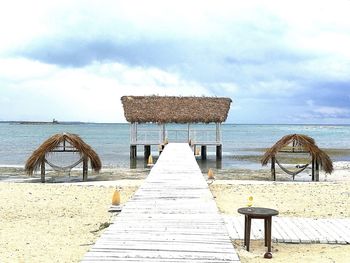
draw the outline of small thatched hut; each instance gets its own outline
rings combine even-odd
[[[223,123],[227,118],[228,113],[232,100],[229,98],[207,97],[184,97],[162,96],[124,96],[121,98],[124,108],[124,112],[126,120],[131,123],[161,123],[159,124],[168,123]]]
[[[123,96],[121,99],[124,109],[124,114],[127,121],[131,123],[130,136],[131,140],[130,145],[130,153],[132,158],[136,157],[136,145],[145,145],[145,158],[148,158],[150,145],[160,145],[169,140],[171,143],[172,139],[168,136],[172,133],[167,129],[166,124],[187,124],[187,132],[185,138],[187,142],[191,141],[194,146],[197,144],[202,146],[202,153],[206,153],[206,145],[213,145],[217,146],[217,157],[221,158],[221,129],[220,124],[227,119],[228,114],[232,100],[229,98],[207,97],[185,97],[163,96]],[[201,142],[194,136],[195,132],[191,128],[190,124],[195,124],[202,123],[204,124],[215,123],[217,128],[214,131],[215,138],[210,141]],[[142,129],[139,128],[140,124],[151,123],[158,125],[158,130],[154,132],[155,136],[150,140],[150,130],[141,135]],[[206,156],[202,155],[203,160]]]
[[[317,146],[313,138],[306,135],[298,134],[290,134],[292,135],[287,135],[281,138],[276,144],[266,151],[261,161],[262,165],[266,165],[271,159],[271,167],[272,179],[276,181],[275,167],[275,163],[277,163],[283,171],[293,176],[293,180],[295,175],[303,171],[310,163],[299,167],[299,170],[292,172],[287,169],[281,164],[279,162],[276,157],[278,153],[283,153],[296,154],[300,153],[304,154],[307,153],[311,156],[312,174],[312,181],[319,181],[319,165],[327,173],[332,173],[333,169],[333,165],[331,160],[328,155]]]
[[[25,169],[28,175],[32,175],[34,171],[41,169],[41,181],[45,183],[45,165],[46,163],[54,169],[63,170],[69,170],[76,166],[83,161],[83,180],[86,181],[87,179],[88,167],[88,163],[90,160],[91,167],[94,171],[99,172],[101,168],[101,161],[99,157],[96,152],[77,135],[68,133],[63,133],[54,135],[45,141],[39,148],[34,151],[27,161],[25,165]],[[76,162],[68,166],[64,167],[51,163],[47,159],[48,155],[55,153],[66,153],[78,153],[81,158]]]

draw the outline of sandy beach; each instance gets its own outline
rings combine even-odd
[[[102,230],[110,224],[112,214],[108,212],[115,186],[92,186],[86,185],[19,183],[0,183],[0,262],[79,262],[84,254],[99,236]],[[122,186],[121,197],[122,202],[126,202],[140,184],[136,179],[134,183],[123,182],[119,184],[114,181],[114,185]]]
[[[53,184],[0,182],[0,262],[78,262],[96,240],[111,221],[111,215],[108,211],[115,186],[121,187],[122,200],[123,204],[142,183],[144,175],[135,180],[125,179],[103,182],[94,181],[85,183],[59,183]],[[254,196],[254,206],[262,206],[274,208],[280,211],[280,216],[289,216],[319,218],[350,218],[350,172],[348,163],[337,163],[335,172],[326,178],[321,175],[321,182],[275,182],[260,180],[215,180],[210,186],[220,211],[226,214],[237,215],[237,208],[246,206],[247,197]],[[320,244],[302,245],[273,243],[273,262],[348,262],[347,258],[350,253],[350,245],[324,245]],[[266,262],[263,258],[264,248],[260,241],[254,241],[250,252],[245,251],[240,240],[234,240],[234,244],[242,262]],[[259,177],[259,173],[252,172],[252,178]]]

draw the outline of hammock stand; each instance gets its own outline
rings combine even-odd
[[[276,173],[275,164],[277,163],[278,166],[286,173],[292,176],[293,180],[295,179],[295,175],[296,175],[302,172],[311,164],[312,176],[312,181],[319,181],[319,164],[316,159],[317,158],[312,157],[312,161],[309,163],[298,167],[299,169],[295,171],[291,171],[286,168],[281,164],[278,161],[274,155],[271,159],[271,175],[273,180],[276,181]],[[279,151],[286,153],[286,152],[291,153],[310,153],[306,151]]]
[[[72,164],[67,166],[61,166],[54,164],[46,159],[46,155],[45,154],[45,158],[42,159],[41,164],[41,182],[44,183],[45,181],[45,172],[46,174],[45,164],[48,164],[53,170],[61,172],[64,171],[68,171],[70,176],[70,171],[75,167],[81,163],[83,163],[83,181],[87,181],[88,167],[88,157],[83,154],[79,160]],[[47,153],[80,153],[79,151],[68,142],[68,146],[65,139],[62,144],[57,147],[49,152]]]

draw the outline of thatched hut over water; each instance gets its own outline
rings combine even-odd
[[[55,170],[70,170],[82,162],[83,164],[83,180],[87,181],[88,165],[89,161],[92,169],[96,172],[99,172],[102,166],[101,161],[97,153],[77,135],[68,133],[63,133],[61,134],[56,134],[48,139],[34,151],[27,161],[25,165],[25,170],[28,175],[32,175],[34,171],[41,170],[41,181],[45,183],[45,164],[49,165]],[[75,153],[79,154],[80,158],[78,161],[70,165],[63,167],[58,164],[54,164],[48,161],[48,156],[54,153],[58,153],[62,154],[67,153]]]
[[[293,178],[311,164],[312,166],[312,181],[319,181],[319,170],[320,166],[326,173],[332,173],[333,169],[333,165],[331,160],[329,156],[317,146],[314,139],[306,135],[300,134],[291,134],[283,137],[278,141],[271,148],[267,150],[263,157],[261,161],[262,165],[267,165],[268,162],[271,161],[271,169],[272,179],[276,181],[275,166],[276,162],[282,170],[287,173],[293,176]],[[311,162],[307,164],[300,166],[298,170],[294,171],[290,171],[287,169],[278,161],[277,156],[278,153],[285,153],[293,155],[296,154],[309,154],[311,158]]]
[[[202,158],[206,158],[206,145],[215,145],[217,148],[217,157],[221,158],[221,149],[222,145],[221,138],[221,123],[227,119],[228,114],[232,100],[230,98],[208,97],[185,97],[163,96],[123,96],[121,99],[124,109],[124,114],[127,121],[131,123],[130,136],[130,142],[131,158],[136,157],[136,145],[145,145],[145,158],[149,157],[150,145],[160,145],[167,141],[176,141],[181,132],[180,130],[171,130],[166,124],[187,124],[187,129],[182,129],[182,137],[183,142],[191,142],[194,146],[198,145],[202,145]],[[216,124],[215,130],[210,132],[215,137],[205,141],[199,138],[191,124],[199,124],[197,123],[208,124]],[[150,124],[150,123],[158,125],[158,129],[143,129],[141,124]]]

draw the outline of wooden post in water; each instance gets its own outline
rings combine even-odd
[[[207,158],[207,146],[206,145],[202,145],[201,148],[201,156],[202,160],[206,160]]]
[[[41,183],[45,183],[45,159],[43,158],[41,162]]]
[[[221,145],[217,145],[216,148],[216,158],[217,160],[221,160],[222,158],[222,145],[220,144]]]
[[[88,171],[88,159],[85,155],[83,161],[83,181],[87,181]]]
[[[130,158],[132,159],[136,159],[137,155],[137,146],[135,145],[130,145]]]
[[[276,177],[275,164],[275,157],[272,157],[271,160],[271,172],[272,180],[276,181]]]
[[[151,146],[149,145],[145,145],[144,148],[144,156],[145,160],[148,160],[149,156],[151,153]]]

